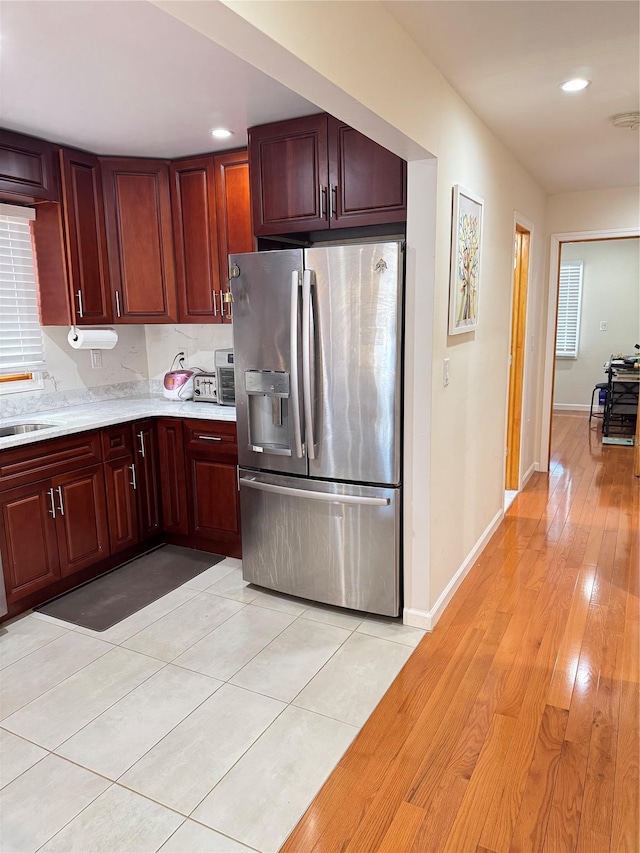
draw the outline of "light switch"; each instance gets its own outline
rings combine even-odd
[[[600,331],[607,331],[608,323],[609,322],[602,320],[604,321],[600,321]]]
[[[91,368],[98,369],[102,368],[102,354],[101,350],[95,349],[91,349]]]
[[[446,357],[443,361],[443,385],[444,387],[448,386],[450,377],[449,373],[450,365],[450,359]]]

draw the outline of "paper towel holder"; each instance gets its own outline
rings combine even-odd
[[[116,330],[112,328],[78,328],[74,323],[70,327],[67,339],[70,346],[74,349],[80,349],[105,350],[114,348],[118,340],[118,334]]]

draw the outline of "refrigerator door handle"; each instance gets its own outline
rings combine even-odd
[[[302,458],[303,454],[301,427],[299,393],[298,360],[298,293],[300,285],[298,270],[293,270],[291,282],[290,337],[291,361],[290,377],[291,381],[290,391],[294,438],[294,450],[297,458]]]
[[[328,493],[275,485],[277,484],[266,483],[243,477],[241,484],[254,489],[293,497],[297,497],[325,502],[341,503],[345,504],[369,506],[386,506],[390,505],[390,499]]]
[[[302,332],[302,346],[303,350],[302,357],[303,381],[304,410],[305,414],[307,455],[310,460],[315,459],[315,446],[311,381],[311,348],[312,344],[311,335],[311,270],[304,270],[303,275]]]

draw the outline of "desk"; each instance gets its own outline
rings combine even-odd
[[[629,439],[623,443],[633,444],[633,433],[637,421],[640,384],[640,373],[635,370],[625,370],[615,369],[610,366],[607,371],[608,375],[607,397],[603,419],[603,443],[608,443],[604,440],[612,436]]]

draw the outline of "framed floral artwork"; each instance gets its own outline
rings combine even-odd
[[[453,208],[450,285],[449,300],[449,334],[454,335],[475,331],[478,327],[478,310],[482,233],[483,199],[459,185],[454,185],[453,190]]]

